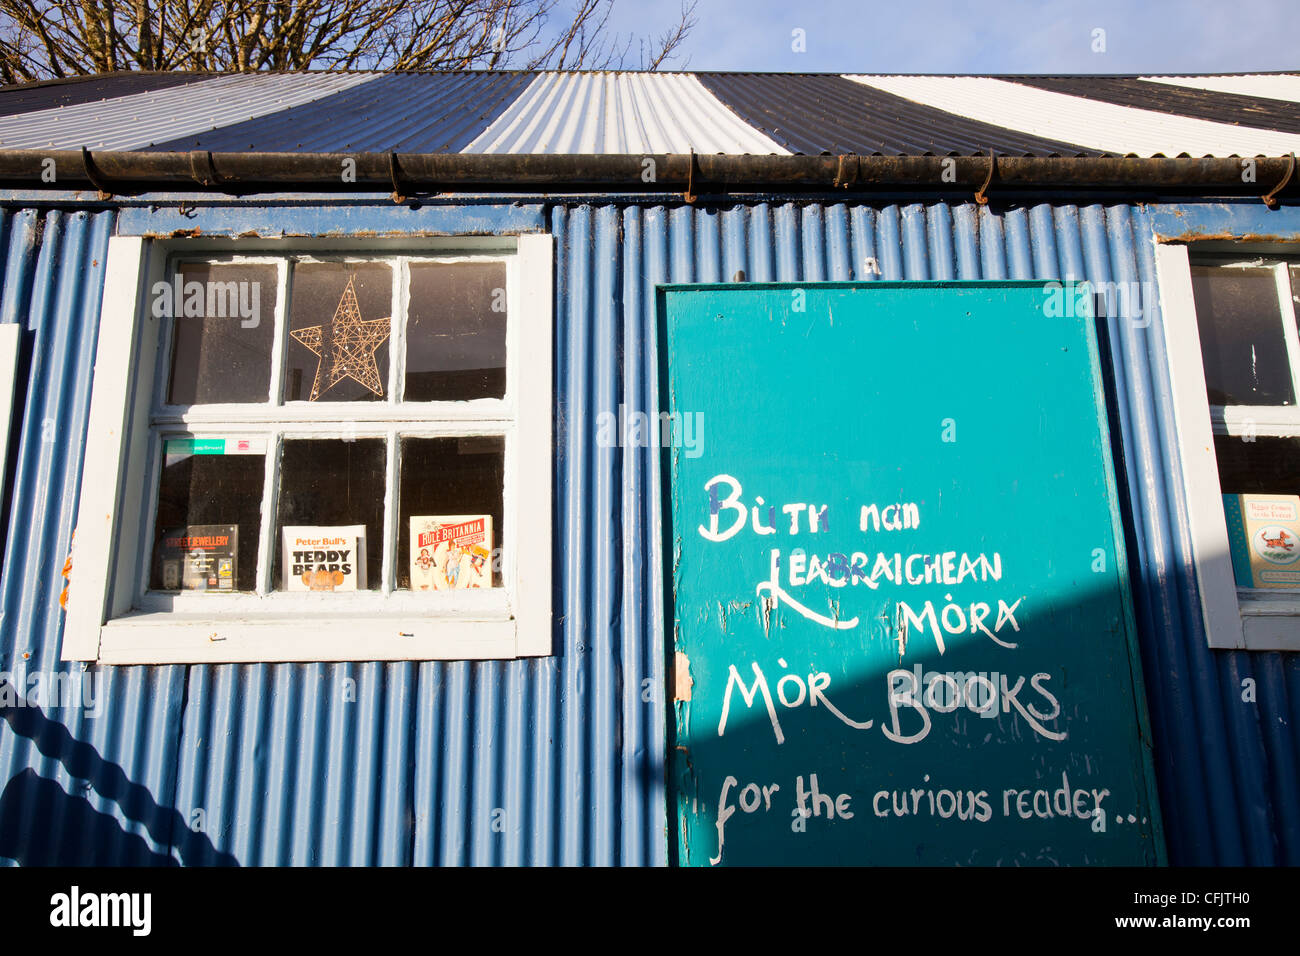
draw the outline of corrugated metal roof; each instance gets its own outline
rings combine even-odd
[[[460,152],[512,103],[532,76],[517,72],[460,72],[386,75],[318,101],[298,105],[238,123],[156,143],[151,148],[159,151],[200,149],[213,151],[422,152]]]
[[[1075,145],[1030,135],[960,116],[835,76],[803,74],[700,73],[699,78],[706,88],[744,119],[792,151],[801,154],[968,155],[995,150],[1002,154],[1037,155],[1083,155],[1097,152]]]
[[[0,92],[0,148],[135,149],[292,152],[653,153],[804,154],[967,155],[994,150],[1002,155],[1277,156],[1300,150],[1300,74],[1181,77],[1037,77],[585,72],[458,72],[400,74],[322,72],[224,75],[120,74],[71,83],[12,88]]]
[[[366,73],[290,73],[258,74],[248,73],[216,77],[167,89],[133,94],[0,118],[0,148],[58,148],[62,146],[117,150],[141,149],[161,140],[228,125],[311,102],[377,79],[382,74]]]
[[[1227,124],[1106,102],[1034,88],[1016,80],[982,77],[898,76],[853,76],[849,79],[973,119],[1004,125],[1036,135],[1064,139],[1117,155],[1212,156],[1282,155],[1300,151],[1300,135]]]
[[[1016,77],[1014,82],[1036,88],[1109,103],[1220,123],[1300,134],[1300,110],[1294,102],[1257,96],[1248,96],[1220,91],[1197,90],[1166,83],[1152,83],[1140,78],[1112,77],[1045,76],[1041,77]]]
[[[1149,82],[1180,86],[1192,89],[1237,94],[1245,96],[1294,102],[1300,102],[1300,74],[1236,74],[1232,75],[1202,76],[1149,76],[1141,78]]]
[[[0,115],[11,115],[99,101],[112,98],[154,91],[198,82],[211,76],[203,73],[184,73],[138,72],[87,76],[10,86],[0,88]]]
[[[661,73],[547,73],[539,74],[514,104],[464,150],[469,153],[628,154],[698,152],[740,154],[782,154],[788,151],[725,108],[693,75]]]

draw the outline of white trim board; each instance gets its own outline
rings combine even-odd
[[[0,485],[7,473],[8,459],[8,438],[13,424],[12,419],[18,357],[21,340],[22,327],[15,323],[0,325],[0,427],[4,428],[0,435]]]
[[[136,345],[140,281],[145,261],[145,240],[138,237],[114,237],[109,240],[84,463],[61,655],[63,660],[94,661],[99,655],[100,626],[104,623],[119,508],[118,494],[126,444],[126,424],[131,382],[130,373]]]
[[[1155,254],[1157,278],[1169,364],[1177,434],[1197,584],[1209,647],[1243,649],[1246,645],[1230,553],[1227,527],[1222,502],[1193,292],[1188,251],[1186,246],[1156,243]]]

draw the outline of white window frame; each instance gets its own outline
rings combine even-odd
[[[399,241],[151,240],[140,237],[110,238],[62,658],[66,660],[136,663],[502,659],[552,654],[551,602],[553,427],[553,239],[550,235],[526,234],[515,237],[456,237]],[[262,513],[258,594],[156,594],[145,588],[163,437],[230,435],[234,426],[241,436],[269,435],[265,482],[272,493],[279,474],[275,438],[378,437],[388,443],[386,487],[396,489],[398,437],[502,435],[506,444],[502,587],[475,591],[413,593],[395,590],[397,502],[389,500],[385,510],[384,559],[379,591],[331,594],[274,592],[269,580],[275,516]],[[169,371],[170,321],[153,318],[148,295],[176,255],[251,260],[303,254],[324,258],[505,259],[507,267],[507,385],[505,398],[430,403],[374,402],[340,403],[329,413],[346,421],[316,422],[320,410],[307,402],[173,407],[158,403]],[[390,386],[403,375],[402,335],[394,322]],[[277,396],[283,365],[283,330],[273,345],[271,394]],[[285,268],[280,266],[276,328],[286,325]],[[394,273],[395,296],[406,296],[405,265]]]
[[[3,493],[3,481],[8,469],[8,443],[12,425],[13,401],[15,392],[17,365],[22,328],[17,322],[0,325],[0,426],[3,430],[0,434],[0,493]]]
[[[1156,268],[1170,369],[1178,443],[1181,450],[1189,526],[1199,593],[1210,648],[1262,650],[1300,650],[1300,594],[1287,590],[1238,588],[1234,575],[1214,444],[1215,424],[1208,400],[1192,284],[1190,254],[1185,244],[1156,243]],[[1300,407],[1286,408],[1224,406],[1219,431],[1232,435],[1249,420],[1269,435],[1300,435]],[[1282,320],[1298,399],[1300,395],[1300,340],[1284,309],[1291,299],[1289,286],[1279,298],[1283,308]],[[1244,243],[1231,250],[1243,260],[1260,254],[1273,259],[1272,250],[1258,252]]]

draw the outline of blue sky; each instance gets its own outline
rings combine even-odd
[[[700,0],[696,11],[697,25],[683,48],[689,62],[674,64],[677,69],[843,72],[1093,73],[1259,71],[1300,69],[1300,4],[1295,0],[1254,0],[1248,3],[1154,0],[1090,0],[1086,2],[1018,0],[966,3],[931,0]],[[622,34],[659,34],[675,17],[679,0],[618,0],[609,25]],[[807,52],[792,51],[792,30],[805,30]],[[1105,29],[1105,52],[1093,52],[1093,30]],[[637,67],[635,51],[625,66]]]

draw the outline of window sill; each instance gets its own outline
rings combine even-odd
[[[1260,651],[1300,651],[1300,591],[1273,592],[1250,589],[1238,589],[1238,599],[1243,631],[1244,645],[1247,650]]]
[[[430,619],[502,620],[513,618],[511,597],[504,587],[439,591],[394,591],[386,594],[378,590],[340,592],[280,591],[262,595],[248,592],[170,592],[152,591],[145,593],[131,613],[137,616],[158,617],[173,621],[247,619],[256,621],[266,618],[282,621],[305,618],[327,620],[341,615],[355,620],[415,617]]]
[[[109,664],[392,661],[399,660],[467,660],[517,657],[517,621],[508,619],[482,620],[395,616],[380,618],[370,615],[267,615],[205,619],[197,615],[154,612],[141,612],[118,617],[99,629],[99,662]]]

